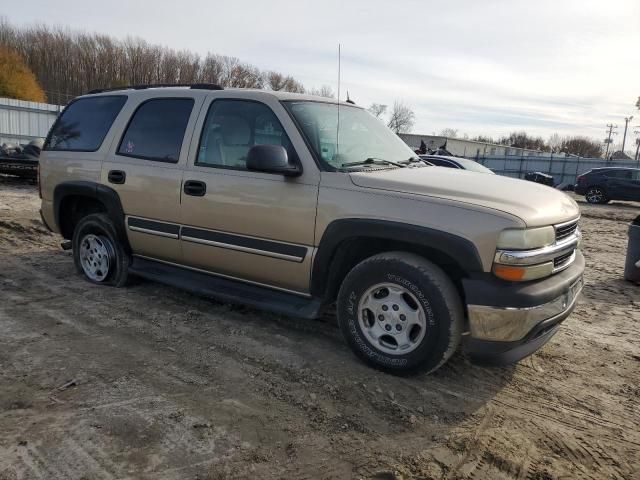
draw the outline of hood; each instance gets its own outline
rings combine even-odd
[[[428,197],[433,197],[462,202],[469,205],[478,205],[507,213],[518,217],[523,220],[528,227],[533,227],[561,223],[578,217],[580,212],[577,203],[566,194],[553,188],[532,182],[502,176],[441,167],[424,167],[420,168],[402,168],[351,173],[350,178],[355,185],[366,188],[407,193]]]

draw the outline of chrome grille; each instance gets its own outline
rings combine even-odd
[[[578,220],[572,222],[555,226],[556,238],[556,242],[561,241],[566,238],[574,234],[578,226]]]

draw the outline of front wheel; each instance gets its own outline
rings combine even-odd
[[[585,195],[585,199],[586,199],[588,203],[595,204],[604,204],[608,202],[606,195],[603,189],[599,187],[592,187],[587,190]]]
[[[78,272],[84,275],[86,279],[93,283],[120,287],[125,285],[127,281],[130,258],[118,240],[116,230],[112,222],[106,214],[98,213],[85,216],[79,221],[74,230],[72,242],[74,264]]]
[[[445,363],[455,351],[460,341],[463,325],[463,309],[460,297],[454,284],[439,267],[419,255],[403,252],[392,252],[375,255],[361,262],[346,277],[340,289],[337,304],[339,325],[350,346],[358,356],[373,366],[392,372],[403,373],[419,370],[430,372],[435,370]]]

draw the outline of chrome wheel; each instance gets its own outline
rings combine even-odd
[[[601,203],[604,201],[605,197],[604,193],[601,189],[597,188],[593,188],[588,191],[586,195],[586,198],[589,203]]]
[[[379,350],[390,355],[404,355],[416,349],[423,340],[426,333],[426,322],[424,309],[414,295],[406,289],[396,284],[388,283],[382,283],[369,288],[361,297],[358,307],[358,314],[359,324],[368,341]]]
[[[96,282],[101,282],[105,280],[109,274],[109,270],[114,258],[114,250],[108,238],[103,236],[97,236],[93,234],[87,234],[82,239],[80,243],[80,262],[85,275],[90,279]]]

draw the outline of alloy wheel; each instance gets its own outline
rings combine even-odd
[[[102,282],[107,278],[111,266],[115,258],[113,246],[107,237],[90,234],[86,234],[82,239],[80,243],[80,262],[85,275],[90,279],[96,282]]]
[[[358,314],[359,324],[368,341],[382,352],[392,355],[404,355],[416,349],[422,341],[426,333],[426,321],[424,309],[420,303],[410,291],[399,285],[391,283],[382,283],[371,287],[361,297],[358,308]]]

